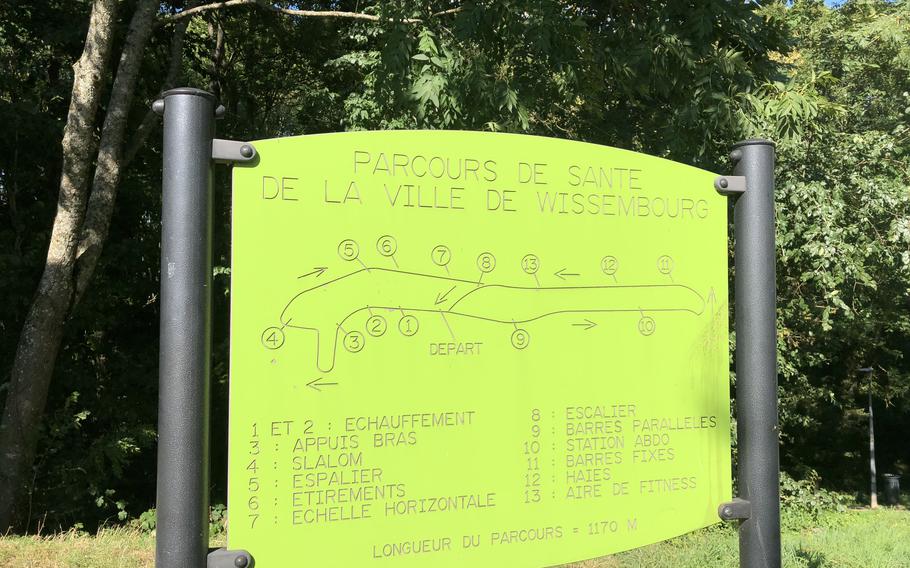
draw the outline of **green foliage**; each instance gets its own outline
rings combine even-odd
[[[729,171],[726,156],[734,140],[762,135],[778,141],[778,264],[782,462],[791,472],[818,471],[810,486],[864,487],[864,398],[871,389],[879,419],[889,421],[878,435],[882,471],[910,461],[901,433],[910,428],[910,198],[910,129],[910,9],[905,1],[853,0],[834,10],[817,1],[747,3],[724,0],[643,2],[538,0],[359,0],[308,2],[310,9],[358,11],[378,16],[379,21],[295,17],[251,6],[214,10],[194,19],[188,28],[181,83],[212,89],[228,110],[218,127],[221,138],[247,139],[355,129],[440,128],[520,132],[589,141],[646,152],[718,171]],[[89,528],[137,514],[145,527],[154,526],[154,492],[160,220],[160,133],[154,133],[125,172],[108,241],[90,289],[68,320],[49,399],[34,478],[32,524],[41,518],[52,528],[80,523]],[[90,2],[29,1],[0,6],[0,149],[0,404],[23,320],[43,266],[60,174],[60,144],[72,79],[71,65],[82,49]],[[226,169],[216,172],[213,408],[214,495],[225,492],[230,193]],[[157,27],[148,48],[131,123],[137,125],[163,85],[173,25]],[[788,482],[785,492],[798,504],[810,494],[809,482]],[[824,495],[818,505],[794,505],[803,517],[831,506]],[[123,37],[133,4],[125,3],[118,21],[118,37]],[[876,370],[862,382],[854,369],[867,364]],[[178,0],[161,4],[164,12],[185,6]],[[217,508],[212,530],[223,524],[223,510]]]
[[[130,524],[135,528],[146,533],[151,533],[156,529],[157,523],[157,518],[156,509],[149,509],[140,514],[138,518],[133,520]]]
[[[853,501],[851,497],[838,493],[819,488],[819,478],[814,471],[810,471],[806,479],[798,481],[792,478],[789,474],[782,472],[780,489],[781,507],[781,525],[784,530],[800,530],[806,528],[825,526],[831,526],[843,520],[844,516],[836,516],[829,513],[842,513],[846,511],[849,504]]]
[[[741,114],[747,134],[770,137],[778,141],[777,199],[780,385],[783,463],[792,469],[806,465],[825,473],[825,482],[845,489],[863,482],[866,417],[864,409],[869,391],[887,409],[905,397],[910,385],[910,198],[906,189],[910,183],[910,79],[906,38],[910,30],[910,6],[906,3],[865,0],[848,2],[835,11],[814,0],[770,5],[763,10],[787,21],[795,48],[787,56],[777,55],[784,77],[747,94]],[[879,431],[887,455],[904,454],[888,432]],[[873,366],[872,376],[861,376],[856,368]],[[908,427],[905,413],[901,427]]]
[[[210,538],[218,538],[226,536],[227,522],[227,507],[223,504],[219,503],[210,507],[209,516],[209,530]]]

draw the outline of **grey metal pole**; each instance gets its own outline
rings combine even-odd
[[[877,478],[875,456],[874,429],[874,422],[871,387],[868,394],[869,424],[870,480],[871,478],[870,489],[870,508],[875,509],[878,507],[877,494]]]
[[[164,115],[161,265],[160,356],[157,483],[156,568],[201,568],[205,566],[208,549],[209,471],[209,412],[210,400],[212,237],[212,142],[214,134],[215,100],[213,95],[197,89],[182,88],[166,91],[153,108]]]
[[[745,177],[747,190],[734,203],[735,272],[736,388],[739,469],[738,474],[738,495],[751,503],[751,515],[740,525],[740,567],[745,568],[777,568],[781,566],[779,471],[779,442],[776,343],[776,275],[774,187],[775,148],[772,142],[764,140],[748,140],[735,144],[731,157],[735,162],[734,175]]]

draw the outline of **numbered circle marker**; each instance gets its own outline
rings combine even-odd
[[[670,256],[666,255],[662,255],[658,260],[657,264],[659,272],[665,275],[669,275],[673,271],[674,265],[674,261]]]
[[[477,261],[477,266],[481,272],[485,273],[489,273],[494,269],[496,264],[496,260],[493,254],[488,252],[484,252],[478,256]]]
[[[395,254],[397,250],[397,241],[391,235],[384,235],[377,240],[377,250],[382,256],[389,257]]]
[[[359,255],[359,247],[355,240],[349,239],[345,239],[338,245],[338,254],[343,260],[350,261],[356,260]]]
[[[604,273],[609,276],[614,276],[618,270],[618,259],[613,256],[604,256],[601,262],[601,268]]]
[[[366,330],[368,334],[374,337],[380,337],[387,331],[387,322],[382,316],[374,315],[369,318],[366,323]]]
[[[284,344],[285,336],[281,328],[275,327],[270,327],[265,329],[261,336],[261,344],[268,349],[274,350],[279,348]]]
[[[419,323],[416,317],[412,315],[406,315],[400,319],[398,324],[399,330],[402,334],[409,337],[415,335],[419,328]]]
[[[450,249],[444,245],[438,245],[431,251],[431,257],[434,264],[441,267],[445,267],[451,261],[452,255]]]
[[[638,329],[640,333],[644,336],[649,336],[653,334],[656,328],[656,323],[654,319],[649,316],[642,316],[638,323]]]
[[[540,268],[540,260],[536,255],[532,254],[527,254],[522,258],[521,263],[522,268],[524,272],[530,275],[536,274]]]
[[[362,350],[364,346],[364,337],[362,333],[358,331],[351,331],[353,332],[346,333],[343,340],[343,344],[346,350],[352,353],[356,353]]]
[[[511,336],[511,343],[514,348],[521,350],[527,347],[530,341],[530,336],[526,329],[515,329]]]

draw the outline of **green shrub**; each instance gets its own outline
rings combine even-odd
[[[150,533],[156,529],[157,520],[156,509],[149,509],[140,514],[139,518],[131,521],[130,525],[142,532],[146,533]]]
[[[813,470],[809,470],[805,479],[797,481],[785,472],[781,472],[780,478],[781,516],[781,525],[784,530],[798,530],[810,527],[829,526],[837,524],[840,517],[829,514],[836,512],[845,512],[852,498],[846,495],[823,489],[819,487],[819,475]]]
[[[209,518],[209,531],[212,538],[223,536],[226,532],[227,512],[227,507],[223,504],[215,504],[210,507]],[[153,508],[141,513],[138,519],[134,519],[130,522],[130,526],[144,533],[151,533],[156,529],[157,521],[157,516],[156,509]]]
[[[212,506],[211,505],[209,516],[209,527],[210,537],[217,537],[222,536],[226,533],[227,515],[227,507],[223,504],[217,504]]]

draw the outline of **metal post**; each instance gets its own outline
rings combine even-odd
[[[875,509],[878,507],[877,494],[877,478],[875,456],[874,429],[874,422],[871,387],[868,395],[869,421],[869,437],[870,483],[870,508]]]
[[[735,162],[734,175],[746,177],[746,190],[734,203],[735,269],[736,392],[739,465],[738,474],[738,496],[751,504],[751,513],[740,525],[740,567],[745,568],[777,568],[781,566],[779,474],[779,442],[776,343],[776,279],[774,184],[775,149],[772,142],[764,140],[748,140],[735,144],[731,157]]]
[[[183,88],[167,91],[152,107],[164,116],[161,269],[160,357],[157,484],[157,519],[156,568],[203,568],[208,552],[209,468],[209,403],[210,399],[212,238],[212,142],[214,134],[215,102],[214,96],[202,90]]]

